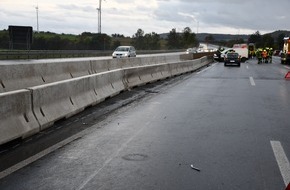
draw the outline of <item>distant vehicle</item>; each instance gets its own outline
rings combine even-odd
[[[188,54],[193,53],[197,53],[196,49],[194,48],[188,48],[185,53]]]
[[[200,43],[198,49],[197,47],[197,51],[198,53],[205,52],[213,52],[217,51],[217,48],[214,48],[209,45],[210,44]]]
[[[248,48],[248,45],[245,43],[241,44],[235,44],[234,43],[233,48]]]
[[[229,48],[227,49],[226,49],[222,51],[219,53],[215,53],[214,55],[214,59],[220,62],[223,62],[225,57],[227,53],[232,52],[234,52],[234,49],[233,48]]]
[[[280,56],[281,52],[281,50],[274,50],[273,55],[276,56]]]
[[[285,64],[290,63],[290,41],[289,37],[284,37],[284,42],[283,49],[280,56],[281,56],[281,64]]]
[[[136,57],[136,51],[134,47],[132,46],[119,46],[119,48],[118,46],[114,52],[113,51],[112,57],[115,58],[130,57]]]
[[[241,62],[245,62],[248,58],[248,48],[234,48],[234,51],[239,54],[241,58]]]
[[[234,52],[228,52],[225,57],[224,62],[224,66],[233,65],[238,65],[236,66],[240,67],[240,61],[241,63],[240,56],[238,53]]]
[[[249,49],[247,44],[234,44],[233,47],[234,51],[238,53],[239,54],[241,58],[241,62],[245,62],[249,57]]]

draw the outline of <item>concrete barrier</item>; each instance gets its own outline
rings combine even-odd
[[[31,93],[27,90],[19,90],[17,91],[9,92],[0,94],[0,116],[1,114],[0,121],[0,145],[19,138],[24,138],[30,136],[39,132],[40,128],[38,123],[35,117],[32,112]]]
[[[157,65],[152,65],[136,67],[124,69],[124,75],[126,84],[128,88],[131,88],[137,86],[143,85],[147,83],[151,83],[152,82],[170,77],[171,77],[171,73],[168,64],[159,64]]]
[[[83,110],[87,107],[93,105],[102,101],[106,98],[115,95],[126,88],[123,83],[123,70],[115,70],[101,73],[58,82],[52,83],[45,85],[38,86],[30,88],[32,92],[33,105],[33,109],[36,116],[40,124],[42,130],[54,124],[54,122],[63,118],[67,118]]]
[[[36,74],[31,74],[33,80],[29,84],[37,84],[38,79],[44,82],[51,81],[51,83],[39,85],[27,88],[30,90],[19,90],[0,94],[0,144],[2,144],[18,138],[24,138],[40,131],[54,124],[54,122],[63,118],[67,118],[83,110],[87,107],[98,103],[127,89],[156,81],[187,72],[193,71],[205,66],[213,60],[207,57],[203,57],[195,60],[181,61],[175,55],[172,61],[168,61],[166,57],[160,56],[159,57],[122,59],[103,60],[94,62],[90,61],[81,64],[84,65],[65,63],[62,65],[54,65],[60,70],[53,70],[56,68],[50,68],[51,64],[41,64],[42,70],[38,67],[31,65],[27,65],[23,68],[27,70],[32,69],[31,73],[42,73],[46,70],[49,73],[40,77]],[[11,73],[10,79],[13,76],[25,76],[19,73],[19,67],[16,73]],[[54,78],[53,71],[60,74]],[[16,77],[15,83],[22,77]],[[57,82],[52,82],[55,80],[62,80]],[[94,74],[96,71],[101,73]],[[139,64],[143,66],[135,66]]]
[[[60,62],[42,63],[20,64],[14,64],[0,65],[0,93],[21,89],[24,89],[30,87],[49,83],[67,79],[83,76],[91,74],[90,61],[84,61],[80,62],[76,61],[71,61],[67,62]]]
[[[93,73],[98,73],[115,70],[118,69],[124,69],[132,67],[142,66],[149,65],[154,65],[163,63],[174,62],[179,62],[181,58],[179,54],[175,54],[177,55],[172,55],[166,56],[168,55],[154,56],[143,57],[125,58],[117,59],[97,60],[92,60],[91,62],[91,66]]]
[[[169,63],[150,65],[145,66],[135,67],[124,69],[124,73],[125,81],[128,87],[129,88],[130,88],[143,85],[147,83],[154,82],[154,81],[178,75],[196,70],[206,65],[210,62],[207,58],[208,57],[204,57],[199,59],[186,61],[181,61]]]
[[[21,89],[23,89],[31,87],[50,83],[73,78],[119,69],[123,68],[121,69],[132,67],[148,65],[154,65],[162,63],[176,62],[180,62],[180,55],[176,54],[177,55],[164,55],[156,56],[140,57],[132,58],[116,59],[94,60],[77,60],[73,61],[59,60],[52,60],[51,62],[33,61],[23,64],[10,64],[0,65],[0,93]]]
[[[118,94],[122,91],[126,90],[126,87],[124,83],[124,70],[120,69],[116,70],[105,72],[91,76],[94,78],[94,85],[93,87],[97,94],[98,98],[98,102],[105,100],[106,98],[114,96]]]

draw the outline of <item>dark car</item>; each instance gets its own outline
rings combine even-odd
[[[239,54],[234,52],[230,52],[226,54],[224,60],[224,66],[233,65],[238,65],[236,66],[240,67],[240,64],[241,62]]]

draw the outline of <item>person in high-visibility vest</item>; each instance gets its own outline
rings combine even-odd
[[[258,64],[262,63],[262,54],[261,56],[262,50],[260,49],[261,48],[257,49],[256,54],[256,56],[258,60]]]
[[[268,62],[267,58],[268,54],[266,50],[267,49],[264,49],[261,54],[262,54],[262,59],[264,63],[268,63]]]
[[[269,58],[269,62],[272,63],[273,49],[274,48],[269,48],[268,56]]]

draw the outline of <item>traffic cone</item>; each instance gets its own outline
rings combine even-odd
[[[285,76],[285,79],[290,79],[290,72],[289,70]]]
[[[290,190],[290,183],[289,183],[285,190]]]

